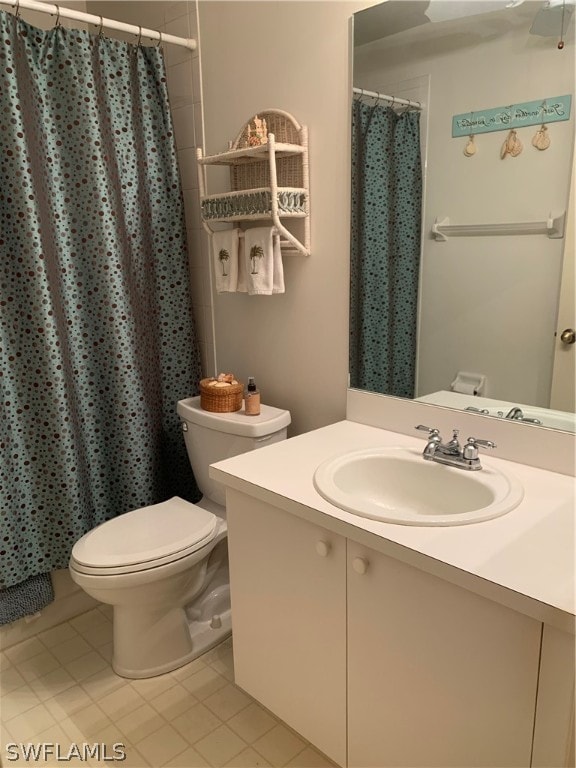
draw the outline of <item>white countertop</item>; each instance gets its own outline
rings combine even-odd
[[[500,459],[482,457],[482,462],[517,478],[524,487],[524,499],[517,508],[501,517],[480,523],[450,527],[410,526],[380,522],[357,516],[335,507],[320,496],[313,486],[314,471],[319,464],[330,457],[349,451],[382,446],[402,446],[423,449],[424,440],[349,421],[343,421],[255,451],[213,464],[209,474],[224,484],[421,569],[563,630],[574,633],[575,599],[575,541],[574,478]]]

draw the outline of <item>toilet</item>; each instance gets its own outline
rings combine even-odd
[[[196,505],[177,497],[156,504],[121,514],[90,531],[74,544],[69,564],[71,578],[92,597],[113,607],[113,670],[126,678],[145,678],[169,672],[191,661],[224,639],[231,631],[225,489],[209,476],[209,464],[286,439],[290,412],[262,404],[259,416],[247,416],[243,410],[232,413],[213,413],[201,409],[199,396],[179,401],[177,406],[189,459],[203,497]]]

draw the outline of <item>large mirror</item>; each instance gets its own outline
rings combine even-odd
[[[574,431],[574,327],[574,197],[570,192],[574,155],[574,1],[567,0],[525,1],[471,0],[390,0],[354,14],[350,378],[351,387],[471,410],[542,426]]]

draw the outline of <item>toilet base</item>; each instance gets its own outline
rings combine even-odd
[[[197,588],[191,588],[195,598],[187,605],[155,615],[136,606],[118,605],[114,607],[114,648],[112,666],[117,675],[132,679],[148,678],[167,673],[192,661],[231,635],[231,611],[229,577],[227,557],[227,543],[225,539],[214,549],[207,566],[197,575],[198,580],[204,582],[204,589],[197,595]]]
[[[231,633],[231,613],[229,609],[218,615],[218,620],[194,621],[189,623],[189,633],[192,646],[192,650],[180,657],[156,666],[145,669],[132,669],[124,665],[115,653],[112,663],[112,667],[115,673],[122,677],[133,679],[140,679],[152,677],[167,673],[186,665],[226,639]],[[220,626],[211,627],[213,623],[220,624]]]

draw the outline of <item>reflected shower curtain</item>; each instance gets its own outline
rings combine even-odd
[[[408,398],[414,397],[415,374],[417,306],[420,251],[422,184],[419,125],[419,113],[414,111],[397,114],[390,108],[382,105],[370,106],[354,100],[352,118],[352,206],[351,231],[350,357],[350,387]]]
[[[176,414],[177,399],[196,394],[201,373],[190,303],[183,205],[162,55],[155,47],[142,47],[59,27],[43,32],[0,10],[0,391],[3,403],[0,444],[0,619],[6,622],[37,609],[50,598],[42,574],[67,565],[72,545],[86,531],[118,514],[177,495],[195,502],[199,497]]]

